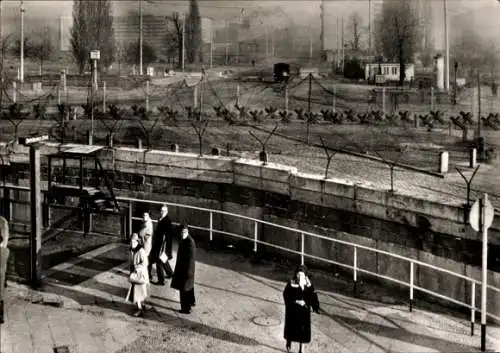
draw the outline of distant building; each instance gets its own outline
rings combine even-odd
[[[400,63],[371,63],[365,65],[365,79],[374,81],[376,75],[383,75],[386,81],[399,81],[400,75]],[[410,63],[405,65],[405,81],[408,82],[413,81],[415,77],[415,71],[414,64]]]
[[[72,17],[70,16],[60,16],[59,21],[59,50],[62,51],[69,51],[71,47],[71,37]]]
[[[167,34],[175,30],[174,23],[169,19],[163,16],[143,15],[143,43],[152,47],[158,55],[164,55],[166,46]],[[115,39],[119,46],[123,49],[134,43],[138,43],[140,34],[140,22],[138,14],[132,12],[128,15],[113,18],[113,23]]]

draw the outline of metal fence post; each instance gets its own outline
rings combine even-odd
[[[257,251],[258,241],[258,222],[256,221],[254,221],[254,246],[253,250],[256,254]]]
[[[414,263],[412,260],[410,263],[410,292],[409,307],[409,311],[412,312],[413,303],[414,293]]]
[[[358,269],[357,262],[358,264],[357,255],[357,248],[355,245],[353,248],[353,295],[356,295],[357,283],[357,267]]]
[[[134,202],[130,201],[128,203],[128,227],[127,231],[128,233],[126,236],[127,242],[133,231],[133,203]]]
[[[475,335],[474,334],[475,315],[475,311],[476,291],[476,284],[473,280],[471,288],[471,336]]]
[[[211,210],[209,213],[209,240],[212,241],[213,239],[213,213]]]
[[[305,240],[304,233],[301,233],[301,265],[304,265],[304,256]]]

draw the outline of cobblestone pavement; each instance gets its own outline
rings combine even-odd
[[[200,352],[284,352],[282,292],[285,282],[293,270],[267,263],[253,264],[242,256],[234,253],[199,249],[196,276],[197,305],[190,315],[179,314],[178,294],[167,286],[161,287],[152,285],[145,318],[130,317],[132,307],[124,302],[127,286],[127,247],[122,244],[110,244],[81,256],[71,263],[59,265],[47,271],[43,290],[35,291],[21,284],[9,282],[6,311],[6,323],[1,326],[1,353],[53,353],[55,347],[68,346],[69,352],[90,353],[166,352],[171,353]],[[418,305],[410,314],[407,304],[382,288],[362,286],[356,298],[348,295],[350,284],[338,277],[313,271],[313,280],[319,291],[322,310],[320,315],[313,314],[312,343],[306,346],[308,352],[466,352],[479,351],[480,339],[477,328],[475,336],[471,337],[468,320],[425,305]],[[491,351],[500,351],[500,328],[488,326],[487,349]],[[297,346],[292,346],[293,351],[297,353]]]

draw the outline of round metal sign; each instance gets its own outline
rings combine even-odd
[[[471,208],[469,215],[469,222],[472,228],[477,232],[481,231],[480,226],[480,203],[477,199]],[[484,222],[483,226],[487,229],[492,225],[494,217],[494,209],[492,205],[489,200],[486,200],[484,210]]]

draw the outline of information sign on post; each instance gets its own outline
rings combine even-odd
[[[90,54],[90,58],[93,60],[100,60],[100,50],[91,50]]]
[[[486,347],[486,330],[487,308],[487,274],[488,252],[488,239],[487,230],[492,225],[494,217],[494,208],[488,199],[488,195],[484,194],[484,199],[478,199],[473,205],[469,214],[469,222],[472,228],[476,231],[482,233],[482,265],[481,288],[481,351],[485,351]]]

